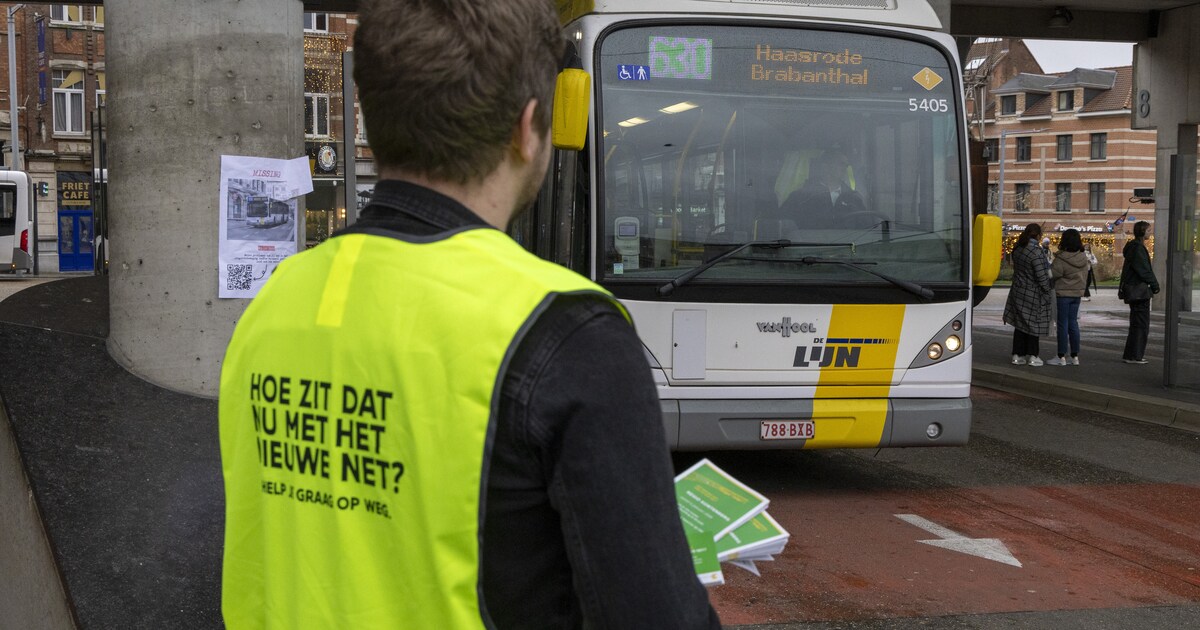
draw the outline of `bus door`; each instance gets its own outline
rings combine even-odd
[[[60,210],[58,218],[58,250],[60,271],[94,271],[93,233],[93,214],[91,210]]]

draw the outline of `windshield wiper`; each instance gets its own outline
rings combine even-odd
[[[913,282],[893,277],[870,269],[865,265],[877,263],[860,263],[812,257],[802,257],[796,261],[807,265],[826,264],[841,265],[857,269],[884,280],[902,289],[925,299],[931,299],[935,297],[935,293],[930,289]]]
[[[661,296],[666,296],[672,293],[674,289],[685,284],[700,274],[721,262],[728,259],[745,250],[752,247],[760,247],[777,249],[795,246],[814,246],[827,244],[796,242],[784,239],[768,241],[752,241],[740,244],[725,252],[680,275],[658,288],[657,293]]]

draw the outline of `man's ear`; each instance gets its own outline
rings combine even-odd
[[[545,134],[538,132],[534,117],[539,102],[535,99],[531,99],[523,109],[514,128],[512,142],[514,149],[524,162],[532,162],[540,154],[541,146],[545,141]]]

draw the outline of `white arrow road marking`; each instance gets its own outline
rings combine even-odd
[[[929,520],[914,514],[895,514],[897,518],[939,537],[938,539],[916,541],[921,543],[987,559],[1022,568],[1021,562],[1015,558],[1001,540],[994,538],[983,538],[973,539],[964,536]]]

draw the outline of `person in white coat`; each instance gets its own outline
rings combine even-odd
[[[1056,302],[1056,321],[1057,357],[1045,362],[1049,365],[1079,365],[1080,335],[1078,316],[1081,299],[1085,291],[1090,264],[1084,252],[1080,234],[1075,228],[1064,231],[1060,239],[1058,252],[1052,261],[1051,276],[1055,288]]]

